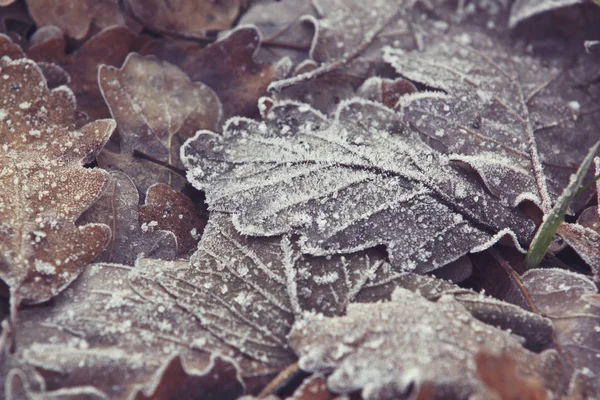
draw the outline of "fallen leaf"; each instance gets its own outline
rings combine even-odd
[[[176,167],[182,166],[179,157],[179,148],[185,139],[189,138],[199,129],[214,129],[221,120],[221,104],[216,94],[207,86],[198,82],[192,83],[186,74],[174,65],[151,56],[144,57],[132,52],[127,58],[120,69],[106,66],[101,67],[98,74],[100,88],[113,117],[117,121],[119,152],[103,151],[98,158],[99,165],[105,168],[123,171],[132,178],[142,196],[153,183],[167,183],[177,188],[183,188],[186,183],[185,179],[175,174],[170,170],[147,160],[134,156],[133,151],[138,150],[156,159]]]
[[[149,269],[144,270],[144,278],[154,281],[169,292],[180,306],[197,316],[207,329],[226,343],[266,365],[285,367],[294,361],[294,356],[287,344],[286,336],[295,318],[305,310],[314,310],[330,315],[341,314],[345,308],[361,291],[371,293],[371,298],[377,299],[378,285],[370,283],[390,274],[389,266],[375,253],[363,253],[325,258],[316,258],[302,255],[295,240],[289,237],[255,238],[240,235],[233,227],[227,214],[211,213],[205,232],[189,265],[179,263],[177,268],[167,270],[161,267],[155,273]]]
[[[380,288],[378,292],[380,298],[376,299],[368,298],[369,294],[357,296],[356,302],[374,302],[382,298],[389,299],[395,288],[400,287],[418,294],[428,300],[434,302],[446,297],[451,297],[465,308],[475,318],[484,323],[513,333],[525,339],[524,346],[533,351],[539,351],[548,347],[551,343],[553,335],[552,324],[548,319],[512,304],[498,300],[472,290],[463,288],[450,282],[428,276],[410,273],[395,274],[393,280],[386,284],[385,288]],[[386,290],[389,295],[383,296]]]
[[[220,31],[230,28],[239,13],[243,0],[222,0],[217,2],[209,0],[180,0],[175,3],[165,0],[125,0],[129,11],[148,29],[164,34],[178,35],[194,37],[205,37],[208,31]]]
[[[53,25],[38,30],[31,38],[32,43],[27,53],[28,57],[38,62],[49,62],[57,64],[66,70],[70,77],[70,86],[73,90],[77,99],[78,109],[85,112],[90,119],[105,118],[110,116],[106,105],[98,87],[98,74],[100,65],[120,65],[132,49],[134,41],[134,36],[127,28],[120,26],[109,27],[97,33],[84,43],[81,47],[71,54],[66,54],[66,40],[61,30]]]
[[[544,212],[548,212],[554,197],[567,185],[570,177],[596,139],[587,133],[595,129],[595,116],[599,111],[594,95],[580,88],[590,86],[596,71],[594,59],[587,55],[581,55],[578,63],[565,69],[566,60],[545,60],[504,45],[502,41],[473,26],[466,26],[438,35],[430,35],[424,44],[424,52],[418,52],[387,48],[384,57],[403,77],[442,91],[416,93],[402,98],[399,106],[404,117],[434,148],[451,155],[452,159],[468,164],[477,171],[491,192],[501,197],[509,204],[517,204],[525,199],[536,202]],[[495,160],[499,157],[510,159],[512,167],[498,165]],[[529,178],[515,176],[514,169],[528,170]],[[583,204],[577,204],[572,209],[577,210]]]
[[[541,314],[552,320],[557,341],[567,354],[569,364],[591,382],[597,397],[600,392],[600,382],[597,378],[600,374],[600,336],[597,329],[600,324],[600,297],[593,282],[583,275],[557,269],[534,269],[525,273],[522,277],[523,283],[536,307]]]
[[[223,136],[201,131],[183,147],[182,157],[188,171],[188,180],[197,188],[205,191],[209,210],[232,213],[235,226],[243,235],[270,236],[285,233],[301,234],[301,252],[319,256],[357,251],[385,243],[392,264],[396,269],[424,273],[443,266],[467,253],[484,250],[506,234],[526,244],[531,238],[534,224],[517,210],[486,190],[470,172],[454,164],[450,158],[433,150],[393,111],[377,103],[354,99],[339,106],[334,118],[328,119],[305,104],[283,102],[268,109],[263,123],[240,118],[228,120]],[[519,171],[514,169],[514,179],[520,179]],[[512,167],[501,163],[496,166]]]
[[[156,41],[148,43],[141,51],[142,54],[154,54],[159,58],[179,66],[195,82],[203,82],[215,91],[223,104],[223,121],[233,116],[253,116],[258,113],[257,102],[259,98],[265,94],[267,86],[273,81],[287,74],[290,67],[289,60],[285,58],[273,64],[262,64],[255,61],[255,55],[260,46],[261,38],[256,28],[247,26],[237,28],[229,32],[214,43],[204,47],[195,42],[185,41]]]
[[[190,198],[164,184],[155,184],[149,188],[146,197],[146,203],[139,208],[139,214],[140,224],[148,226],[155,225],[154,229],[162,230],[171,232],[177,237],[177,254],[184,254],[195,249],[204,229],[207,220],[207,216],[200,213]],[[151,257],[154,258],[163,258],[161,257]]]
[[[94,33],[110,26],[117,25],[126,27],[137,32],[141,31],[141,26],[120,8],[119,0],[27,0],[27,6],[31,16],[39,27],[51,25],[57,26],[67,33],[68,36],[75,39],[84,39],[90,32]],[[112,42],[113,45],[118,42]]]
[[[111,399],[177,398],[181,390],[189,390],[189,394],[207,392],[218,398],[219,394],[235,400],[246,389],[251,390],[257,382],[264,382],[264,376],[273,371],[244,357],[209,334],[194,315],[177,305],[171,296],[158,286],[143,277],[144,270],[161,268],[166,272],[177,269],[179,264],[188,263],[146,259],[138,261],[134,268],[116,264],[92,264],[87,266],[81,276],[64,292],[54,299],[54,303],[21,310],[16,328],[14,357],[27,366],[35,368],[44,380],[46,390],[62,389],[79,390],[89,386]]]
[[[53,89],[66,84],[70,83],[70,75],[61,67],[53,63],[45,62],[38,62],[37,65],[41,69],[47,84],[48,88]],[[0,34],[0,56],[7,56],[13,60],[22,59],[27,58],[20,46],[15,43],[7,35]]]
[[[515,360],[507,353],[496,355],[484,352],[478,352],[475,357],[475,361],[479,377],[486,386],[497,394],[498,400],[544,400],[548,398],[543,383],[540,379],[536,379],[529,377],[524,377],[519,374]]]
[[[142,222],[138,215],[139,194],[137,188],[128,176],[119,172],[111,172],[108,184],[96,202],[81,215],[77,222],[83,225],[91,223],[100,223],[109,226],[111,230],[111,238],[105,249],[94,260],[98,262],[109,262],[129,265],[133,265],[139,257],[149,257],[166,260],[171,260],[175,258],[177,247],[177,239],[174,233],[161,229],[156,221]]]
[[[407,290],[399,288],[394,291],[391,302],[368,304],[350,304],[346,316],[329,318],[316,314],[306,314],[305,318],[296,322],[289,336],[290,345],[298,353],[300,369],[312,372],[333,371],[327,381],[329,389],[335,393],[350,393],[360,390],[364,399],[407,398],[423,385],[427,386],[433,398],[466,398],[474,393],[490,393],[479,379],[473,358],[482,347],[494,353],[509,352],[517,362],[520,375],[542,380],[552,392],[558,393],[561,388],[556,376],[560,371],[555,369],[558,361],[556,354],[552,351],[538,355],[525,350],[514,336],[473,319],[467,311],[451,297],[443,297],[434,304]]]
[[[268,42],[269,46],[262,46],[259,50],[257,57],[262,60],[278,60],[285,56],[290,57],[296,64],[306,59],[315,33],[314,27],[306,21],[306,16],[316,14],[311,0],[298,0],[294,1],[273,1],[251,2],[249,7],[240,18],[238,25],[254,25],[260,33],[263,43]]]
[[[6,56],[0,60],[0,71],[4,78],[0,82],[0,93],[4,94],[0,102],[0,140],[2,151],[0,155],[0,180],[3,188],[0,199],[0,276],[10,288],[13,305],[23,301],[34,303],[44,301],[57,294],[78,276],[83,266],[90,262],[103,248],[108,238],[107,226],[93,224],[76,228],[74,221],[97,197],[106,181],[106,174],[98,169],[84,169],[82,165],[92,160],[108,139],[115,126],[113,120],[98,120],[77,129],[74,96],[66,86],[49,91],[40,70],[33,61],[25,59],[12,61]]]

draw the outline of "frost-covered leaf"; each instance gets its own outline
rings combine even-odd
[[[182,158],[188,170],[188,180],[199,189],[205,190],[210,210],[232,213],[235,226],[243,234],[262,236],[296,233],[301,235],[300,246],[303,253],[325,255],[356,251],[381,244],[386,244],[392,265],[406,271],[427,272],[440,267],[470,252],[484,250],[506,234],[525,243],[531,239],[533,224],[517,210],[482,187],[475,176],[425,144],[398,114],[380,104],[355,99],[340,105],[334,118],[328,120],[320,113],[303,104],[281,103],[266,110],[263,123],[240,118],[228,121],[223,136],[201,131],[182,148]],[[497,167],[512,168],[499,162]],[[522,177],[516,169],[514,179]]]
[[[274,371],[247,359],[209,334],[196,317],[175,303],[172,297],[157,285],[143,278],[145,268],[168,271],[177,270],[182,262],[169,262],[148,259],[139,261],[134,268],[116,264],[90,264],[78,280],[50,304],[22,310],[16,328],[14,357],[27,366],[34,367],[44,379],[47,388],[77,389],[83,387],[93,387],[111,399],[167,398],[170,392],[177,399],[176,389],[188,388],[190,393],[209,392],[221,389],[232,398],[239,396],[244,384],[248,390],[264,380],[264,374]]]
[[[389,71],[382,58],[381,47],[393,44],[408,50],[417,47],[409,16],[413,1],[379,0],[370,3],[354,0],[312,1],[317,15],[304,15],[303,20],[312,24],[316,31],[309,53],[309,59],[298,65],[291,76],[272,83],[269,88],[275,98],[279,100],[286,99],[305,102],[325,113],[333,112],[337,104],[341,101],[355,97],[357,88],[370,76],[389,75]]]
[[[70,83],[70,76],[64,69],[56,64],[42,61],[41,61],[36,64],[41,69],[47,84],[48,88],[52,89]],[[13,60],[27,58],[20,46],[15,43],[6,35],[0,34],[0,57],[7,56]]]
[[[600,234],[595,230],[576,224],[564,223],[558,228],[557,232],[572,249],[590,266],[593,276],[593,280],[596,282],[600,282]]]
[[[175,34],[192,37],[196,36],[203,37],[210,31],[218,31],[228,29],[237,17],[244,0],[222,0],[218,1],[208,0],[180,0],[174,3],[168,0],[126,0],[127,7],[134,16],[147,28],[160,33]]]
[[[175,298],[180,306],[197,316],[207,328],[218,337],[252,357],[268,365],[283,367],[294,361],[294,356],[287,344],[286,336],[295,318],[305,310],[314,310],[329,315],[340,314],[359,293],[370,298],[378,299],[379,286],[390,278],[391,269],[376,252],[317,258],[302,255],[298,250],[297,241],[287,236],[268,238],[254,238],[241,235],[235,230],[228,214],[212,213],[198,248],[189,265],[179,263],[177,268],[160,270],[153,272],[148,268],[144,273],[145,277],[155,281]]]
[[[221,116],[221,104],[216,94],[207,86],[199,82],[192,83],[186,74],[174,65],[151,56],[144,57],[131,52],[120,69],[103,65],[98,72],[98,79],[102,93],[117,124],[118,132],[118,153],[105,150],[98,156],[98,164],[106,168],[121,170],[131,177],[142,195],[153,183],[166,183],[181,189],[186,184],[185,180],[168,169],[133,155],[133,150],[138,150],[154,158],[177,167],[182,167],[179,157],[179,148],[183,141],[190,137],[199,129],[213,129],[219,124]]]
[[[600,297],[593,282],[582,275],[563,270],[553,269],[535,269],[529,271],[522,276],[523,283],[539,312],[552,320],[557,341],[570,357],[569,361],[573,368],[578,370],[591,381],[596,391],[596,396],[600,395],[600,332]]]
[[[38,26],[54,25],[59,27],[67,33],[69,37],[76,39],[82,39],[87,36],[90,31],[97,31],[113,25],[125,26],[135,31],[141,30],[140,25],[120,7],[118,0],[27,0],[28,10]]]
[[[405,398],[419,390],[420,386],[427,386],[432,398],[465,398],[476,393],[490,394],[478,377],[474,357],[481,348],[496,354],[508,351],[517,362],[520,374],[540,379],[546,383],[548,389],[556,393],[561,389],[556,353],[551,351],[538,355],[522,348],[519,341],[508,333],[477,321],[458,303],[450,297],[443,297],[435,303],[429,302],[419,295],[398,287],[394,293],[390,302],[370,304],[350,304],[347,316],[327,318],[317,314],[307,314],[304,319],[297,321],[289,336],[290,345],[299,354],[299,364],[302,369],[313,372],[333,372],[328,379],[328,388],[336,393],[351,393],[360,389],[364,399]]]
[[[96,257],[95,261],[109,262],[129,265],[133,265],[137,258],[144,256],[166,260],[171,260],[175,258],[177,247],[177,239],[174,233],[167,231],[155,221],[141,222],[138,213],[139,194],[137,188],[128,176],[119,172],[111,172],[109,181],[100,197],[78,220],[79,224],[102,223],[110,227],[111,231],[111,238],[105,249]]]
[[[472,316],[480,321],[516,334],[524,338],[526,347],[533,350],[539,350],[547,347],[551,341],[553,333],[552,325],[549,320],[537,314],[529,312],[518,306],[495,299],[443,280],[428,276],[411,273],[403,273],[394,276],[393,280],[388,283],[385,288],[379,289],[379,297],[386,290],[391,294],[396,286],[416,293],[430,301],[436,302],[444,297],[451,297],[463,306]],[[369,298],[369,292],[358,296],[356,301],[365,302],[372,302],[380,299]]]
[[[412,33],[406,20],[398,17],[402,8],[410,9],[412,1],[376,0],[369,3],[353,0],[314,0],[313,4],[316,10],[317,17],[308,14],[302,19],[313,24],[315,28],[315,35],[309,53],[310,61],[315,67],[308,69],[302,65],[292,77],[277,81],[270,85],[269,89],[278,92],[288,87],[300,84],[345,66],[361,54],[363,59],[351,67],[352,74],[356,74],[359,69],[362,76],[370,67],[368,57],[364,57],[367,52],[375,58],[381,60],[380,49],[384,43],[401,42],[411,48],[414,42]],[[388,34],[380,35],[385,28]]]
[[[426,37],[423,52],[409,52],[388,48],[384,57],[401,74],[409,79],[443,91],[415,93],[400,100],[399,105],[405,118],[434,147],[449,154],[452,159],[463,161],[477,171],[491,192],[500,196],[512,205],[526,199],[537,201],[545,212],[550,211],[553,194],[560,193],[596,138],[588,133],[596,129],[598,121],[597,90],[581,90],[581,88],[592,88],[597,69],[597,60],[593,56],[581,54],[577,63],[565,66],[570,60],[550,60],[526,54],[477,28],[454,28],[443,36],[433,34]],[[529,171],[529,177],[514,173],[518,170]],[[511,159],[510,166],[505,163],[505,159]]]
[[[271,48],[260,48],[258,58],[262,60],[276,60],[288,55],[296,63],[302,61],[307,58],[307,54],[314,36],[314,28],[306,23],[305,16],[316,14],[311,0],[287,0],[281,1],[261,0],[252,2],[249,7],[240,18],[238,25],[255,25],[264,40],[268,42],[276,51]],[[284,46],[290,43],[294,46]]]
[[[511,28],[515,26],[523,21],[541,13],[553,11],[562,8],[579,4],[583,4],[586,0],[517,0],[511,5],[509,24]]]
[[[255,27],[243,26],[231,31],[214,43],[206,47],[197,43],[186,41],[154,41],[149,43],[140,51],[144,54],[154,54],[159,58],[179,66],[194,82],[199,81],[207,85],[215,91],[222,102],[224,119],[234,116],[253,116],[257,114],[257,100],[264,94],[269,83],[285,75],[289,69],[289,61],[285,58],[271,64],[257,62],[254,57],[260,46],[261,36]]]
[[[197,243],[203,232],[207,217],[199,211],[190,198],[179,192],[164,184],[155,184],[149,188],[146,197],[145,204],[140,206],[139,213],[140,223],[149,227],[153,226],[155,230],[163,230],[172,232],[177,237],[177,254],[184,254],[196,248]]]
[[[67,42],[62,30],[54,26],[47,26],[37,30],[31,39],[31,44],[27,52],[28,57],[38,62],[49,62],[61,66],[69,75],[69,81],[77,100],[78,110],[84,111],[91,119],[110,117],[110,114],[98,87],[98,72],[100,65],[118,66],[124,61],[127,55],[132,49],[134,41],[134,36],[129,30],[122,26],[116,26],[108,27],[93,36],[74,52],[67,54]],[[112,51],[106,51],[107,46]]]
[[[56,294],[77,277],[84,265],[90,262],[104,246],[108,238],[108,228],[102,225],[74,226],[75,220],[97,197],[106,181],[106,174],[98,169],[84,169],[81,165],[92,160],[108,139],[115,126],[113,120],[97,120],[78,129],[76,125],[75,101],[72,92],[65,86],[49,91],[40,70],[33,61],[25,59],[13,61],[4,56],[0,61],[0,94],[0,187],[0,277],[9,285],[14,303],[44,301]]]

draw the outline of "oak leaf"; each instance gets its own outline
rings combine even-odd
[[[139,33],[142,27],[121,8],[118,0],[27,0],[27,5],[31,16],[36,23],[36,25],[41,27],[50,25],[54,25],[59,27],[66,32],[68,36],[77,39],[84,39],[90,32],[94,33],[110,26],[116,25],[123,26]]]
[[[179,146],[199,129],[214,129],[221,120],[221,104],[216,94],[207,86],[199,82],[192,83],[186,74],[174,65],[151,56],[144,57],[131,52],[120,69],[104,65],[99,69],[98,76],[100,88],[118,128],[118,152],[104,150],[98,157],[98,164],[104,168],[121,170],[133,179],[142,196],[153,183],[166,183],[181,189],[186,183],[184,179],[170,170],[133,154],[134,150],[140,151],[154,158],[176,167],[182,166],[179,157]]]
[[[96,202],[82,214],[78,220],[78,224],[101,223],[111,227],[111,238],[105,249],[95,258],[95,262],[107,262],[131,265],[140,257],[149,257],[166,260],[171,260],[175,258],[177,247],[177,237],[171,232],[161,229],[156,221],[141,222],[139,216],[139,195],[136,187],[129,177],[122,173],[112,171],[108,183]]]
[[[33,61],[25,59],[13,61],[4,56],[0,61],[0,72],[4,78],[0,82],[0,92],[4,94],[0,102],[0,178],[3,189],[0,198],[0,276],[11,289],[12,300],[16,305],[22,301],[41,302],[55,295],[76,278],[85,264],[89,263],[104,246],[108,238],[107,226],[94,224],[78,227],[74,225],[75,220],[96,199],[106,180],[106,174],[98,169],[84,169],[81,165],[92,160],[106,142],[115,127],[113,120],[97,120],[78,129],[76,125],[75,101],[72,92],[65,86],[49,91],[40,70]]]
[[[473,358],[481,347],[494,353],[509,352],[517,361],[520,374],[542,380],[548,389],[557,393],[561,389],[557,367],[558,359],[556,353],[551,351],[538,355],[522,348],[519,341],[508,333],[474,320],[462,306],[450,297],[444,297],[434,304],[407,290],[399,288],[394,291],[391,302],[349,305],[347,316],[326,318],[321,315],[306,314],[304,319],[297,321],[289,336],[290,345],[298,353],[300,369],[314,372],[332,372],[327,381],[329,389],[335,393],[351,393],[360,389],[364,399],[407,398],[423,386],[427,386],[430,398],[466,398],[477,393],[490,394],[478,377]]]
[[[289,59],[284,58],[272,63],[261,63],[257,61],[255,56],[260,46],[262,38],[256,28],[251,26],[241,26],[230,31],[214,43],[207,46],[188,41],[153,41],[144,46],[140,52],[144,54],[152,54],[181,68],[190,78],[194,82],[203,82],[216,92],[223,105],[223,120],[235,116],[254,116],[258,114],[257,103],[258,99],[265,94],[268,84],[286,75],[290,67]]]

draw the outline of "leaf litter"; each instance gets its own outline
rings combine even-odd
[[[2,382],[6,398],[233,398],[274,393],[281,397],[300,398],[367,397],[465,398],[596,398],[598,367],[595,357],[597,288],[583,274],[545,269],[510,276],[522,286],[520,294],[507,297],[514,305],[473,292],[469,287],[486,288],[503,300],[505,295],[491,284],[498,276],[488,254],[503,254],[520,272],[523,251],[531,241],[542,211],[547,214],[592,143],[598,126],[597,42],[597,7],[566,2],[427,1],[363,3],[352,1],[190,3],[175,9],[167,2],[73,2],[61,0],[48,13],[61,26],[35,29],[22,1],[0,9],[0,29],[12,39],[0,38],[0,51],[22,64],[42,70],[48,86],[67,100],[69,131],[87,133],[86,114],[92,122],[112,111],[119,129],[101,153],[119,160],[109,167],[129,173],[113,172],[107,184],[106,173],[76,206],[66,223],[77,231],[89,227],[79,215],[97,200],[87,214],[106,223],[96,249],[84,255],[78,271],[101,251],[112,227],[112,235],[100,256],[131,264],[93,264],[65,290],[51,289],[46,305],[12,307],[0,337]],[[596,206],[590,189],[577,197],[558,233],[570,247],[554,246],[540,264],[597,273]],[[94,166],[101,147],[95,135],[81,135],[79,141],[96,142],[72,160]],[[223,110],[208,123],[191,117],[209,98]],[[6,164],[41,161],[48,153],[26,151]],[[181,151],[195,193],[181,178],[180,143],[200,131]],[[404,271],[428,272],[460,281],[463,287],[437,278]],[[61,232],[50,252],[73,243]],[[198,16],[196,10],[223,7],[231,10]],[[78,101],[77,111],[64,85],[70,82]],[[127,53],[136,50],[158,58],[131,55],[119,70]],[[29,190],[29,183],[10,187],[15,194]],[[104,61],[103,74],[98,85],[95,72]],[[258,101],[270,84],[272,97]],[[36,67],[15,43],[38,61]],[[319,373],[297,375],[299,367]]]

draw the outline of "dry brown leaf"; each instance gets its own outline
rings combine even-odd
[[[518,370],[518,366],[510,354],[504,353],[497,355],[485,352],[478,352],[475,357],[475,361],[479,377],[487,387],[495,392],[497,400],[547,400],[547,394],[544,386],[541,380],[521,375]]]
[[[101,223],[111,227],[111,238],[105,249],[94,260],[98,262],[108,262],[133,265],[136,259],[143,256],[166,260],[171,260],[175,258],[177,245],[177,240],[174,234],[159,227],[157,222],[151,222],[143,224],[138,215],[139,194],[136,187],[129,177],[122,173],[112,171],[110,175],[109,181],[99,198],[78,220],[78,224]]]
[[[576,373],[581,373],[581,379],[586,379],[593,384],[591,390],[595,390],[597,397],[600,393],[600,380],[596,378],[600,375],[600,298],[595,284],[583,275],[559,269],[533,269],[525,273],[522,277],[523,283],[536,307],[541,314],[552,320],[557,341],[566,353],[568,363]]]
[[[167,183],[177,188],[183,188],[187,182],[184,178],[157,164],[133,155],[133,151],[137,150],[176,167],[182,167],[179,155],[180,144],[200,129],[215,129],[221,121],[221,104],[216,94],[207,86],[199,82],[192,83],[186,74],[177,67],[165,61],[160,61],[151,56],[144,57],[132,52],[127,58],[120,69],[104,66],[100,68],[98,77],[101,90],[113,116],[117,122],[118,132],[118,153],[105,150],[98,157],[99,166],[122,171],[132,178],[142,196],[154,183]]]
[[[91,261],[104,246],[108,238],[108,228],[103,225],[90,225],[75,228],[74,221],[96,199],[106,180],[106,174],[98,169],[83,169],[82,164],[91,161],[106,142],[115,127],[113,120],[99,120],[77,129],[74,97],[71,91],[65,87],[49,90],[40,70],[33,61],[25,59],[13,61],[4,56],[0,61],[0,91],[3,95],[0,101],[0,185],[3,189],[0,195],[0,276],[9,286],[14,305],[21,301],[38,302],[46,300],[59,292],[78,276],[83,266]]]
[[[253,27],[241,27],[233,30],[213,44],[205,47],[193,42],[185,41],[155,41],[149,43],[140,51],[144,54],[153,54],[178,66],[187,73],[192,81],[201,81],[210,87],[217,93],[223,104],[223,114],[224,120],[234,115],[253,116],[258,113],[257,100],[264,95],[269,83],[284,76],[289,70],[289,60],[283,59],[276,63],[270,64],[262,64],[255,61],[255,54],[259,48],[261,39],[258,31]]]
[[[51,62],[59,65],[67,71],[71,78],[70,83],[77,99],[78,109],[85,112],[92,119],[105,118],[110,116],[106,105],[98,87],[98,72],[100,65],[121,65],[128,53],[132,50],[134,35],[124,27],[120,26],[106,28],[89,39],[81,47],[71,54],[66,54],[66,40],[59,28],[52,26],[40,28],[31,38],[32,44],[27,53],[30,58],[38,62]]]
[[[192,201],[188,197],[164,184],[155,184],[149,188],[146,197],[146,201],[144,205],[140,206],[139,212],[140,222],[148,226],[155,225],[154,229],[158,229],[172,232],[177,237],[177,254],[183,254],[187,253],[191,250],[195,249],[204,229],[208,216],[201,214]]]
[[[460,304],[450,297],[444,297],[433,304],[417,294],[398,287],[394,292],[391,302],[349,305],[347,316],[329,318],[316,314],[306,314],[304,319],[297,321],[289,336],[289,343],[299,356],[300,369],[312,372],[334,371],[328,378],[328,388],[335,393],[351,393],[360,389],[364,399],[392,399],[409,397],[422,385],[426,385],[431,398],[444,399],[465,398],[474,393],[489,393],[478,377],[473,358],[481,347],[496,353],[508,350],[517,362],[520,374],[543,380],[549,390],[557,394],[561,389],[560,369],[556,369],[558,360],[556,353],[552,350],[538,355],[523,349],[515,336],[475,320]]]
[[[66,32],[69,37],[76,39],[82,39],[87,36],[90,32],[95,32],[113,25],[124,26],[134,31],[139,32],[142,27],[120,8],[118,0],[27,0],[27,4],[29,11],[37,26],[41,27],[49,25],[56,25]],[[118,42],[114,41],[113,45]]]
[[[33,367],[38,371],[47,390],[62,389],[76,392],[91,387],[108,399],[180,398],[181,390],[189,390],[190,397],[194,393],[213,393],[216,398],[238,398],[245,384],[245,390],[256,390],[255,386],[264,384],[266,375],[275,371],[246,358],[208,333],[193,314],[177,305],[173,298],[159,286],[144,278],[144,270],[149,268],[167,273],[187,263],[145,259],[139,260],[134,268],[116,264],[92,264],[87,266],[81,276],[64,292],[55,298],[53,303],[21,310],[16,328],[14,358],[27,367]]]
[[[179,0],[174,2],[167,0],[125,0],[130,11],[146,28],[160,33],[194,37],[205,37],[208,31],[218,31],[228,29],[237,17],[244,0]]]

